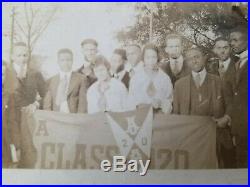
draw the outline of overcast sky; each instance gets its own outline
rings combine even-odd
[[[80,43],[85,38],[95,38],[99,44],[99,51],[109,58],[114,48],[120,47],[115,37],[115,33],[119,30],[133,24],[135,21],[134,3],[59,3],[60,7],[60,11],[57,13],[56,18],[48,27],[38,42],[33,53],[48,57],[45,63],[44,68],[48,70],[50,75],[54,74],[58,71],[56,63],[56,53],[59,48],[69,48],[73,50],[75,58],[74,69],[80,66],[83,58],[80,49]],[[3,28],[7,28],[10,24],[10,4],[5,3],[3,6]],[[9,42],[7,38],[5,38],[2,43],[3,47],[3,57],[8,61],[8,54]],[[24,6],[20,3],[15,6]]]

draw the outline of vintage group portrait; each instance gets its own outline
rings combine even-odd
[[[205,170],[221,172],[233,171],[227,180],[238,176],[241,180],[229,183],[247,183],[248,161],[248,4],[243,2],[184,3],[172,2],[114,2],[110,3],[98,2],[67,2],[63,3],[47,2],[4,2],[2,6],[2,170],[8,174],[38,171],[93,171],[100,172],[105,176],[112,172],[122,176],[124,172],[140,177],[141,183],[151,172],[180,171],[194,171]]]

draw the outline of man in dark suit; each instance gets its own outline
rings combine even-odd
[[[57,54],[58,60],[58,64],[60,68],[60,73],[51,78],[49,82],[48,90],[44,99],[44,106],[43,104],[45,110],[50,110],[63,112],[68,113],[87,113],[87,106],[86,95],[87,87],[86,78],[81,74],[76,72],[72,72],[73,58],[73,54],[71,50],[67,49],[60,49]]]
[[[8,106],[7,107],[8,99],[9,99],[7,94],[6,96],[6,92],[3,92],[2,97],[2,167],[5,168],[11,167],[11,160],[10,143],[10,137],[9,130],[6,117],[6,113]],[[4,60],[2,63],[2,90],[4,90],[4,83],[7,66],[7,64]]]
[[[18,43],[14,45],[12,57],[13,62],[10,66],[6,71],[6,77],[4,83],[4,87],[3,94],[9,96],[6,105],[6,116],[7,124],[9,128],[10,136],[10,144],[11,148],[12,156],[16,155],[18,157],[25,157],[25,153],[21,153],[22,149],[21,144],[22,140],[21,133],[21,114],[22,110],[25,112],[30,113],[34,112],[37,108],[41,107],[41,102],[39,102],[39,99],[44,97],[46,92],[45,82],[40,72],[33,70],[28,67],[28,51],[27,46],[23,43]]]
[[[96,40],[92,39],[86,39],[82,41],[81,45],[82,51],[84,58],[83,65],[76,71],[79,73],[83,74],[87,79],[88,87],[89,87],[97,80],[94,74],[93,70],[95,59],[98,53],[98,44]]]
[[[229,42],[226,38],[220,37],[215,40],[215,43],[213,49],[214,53],[219,60],[215,63],[217,68],[213,70],[216,71],[220,77],[222,82],[223,93],[225,101],[225,111],[228,116],[232,117],[233,111],[233,104],[234,90],[236,70],[235,67],[236,61],[239,59],[234,56],[230,56],[231,48]],[[225,168],[236,168],[236,157],[235,148],[233,144],[231,130],[231,123],[227,123],[229,124],[223,129],[218,129],[217,133],[218,135],[218,142],[217,140],[218,147],[219,163],[220,167]]]
[[[240,60],[236,62],[235,69],[236,67],[236,72],[234,92],[233,106],[232,127],[232,131],[235,137],[236,145],[236,149],[237,167],[242,168],[248,168],[248,148],[247,144],[248,140],[248,51],[247,44],[248,38],[247,33],[247,29],[242,27],[241,29],[240,27],[233,30],[230,34],[230,43],[233,51],[236,56],[237,54]]]
[[[189,74],[190,72],[190,70],[184,59],[182,54],[183,50],[182,37],[176,34],[169,34],[166,38],[166,46],[165,50],[168,55],[169,58],[161,62],[161,66],[163,70],[164,71],[168,74],[171,80],[173,85],[174,85],[177,80]]]
[[[224,102],[221,83],[220,78],[214,75],[207,73],[205,66],[205,60],[204,55],[201,50],[197,48],[193,48],[188,50],[185,55],[187,63],[192,71],[192,73],[182,78],[177,81],[174,90],[174,94],[173,111],[175,114],[192,115],[211,116],[216,122],[218,127],[225,127],[229,120],[227,116],[224,116]]]
[[[125,73],[122,79],[122,82],[127,86],[125,87],[129,88],[129,84],[132,77],[137,73],[143,70],[142,54],[141,47],[137,44],[131,44],[127,46],[126,47],[126,58],[127,60],[124,67]]]
[[[127,89],[129,88],[129,83],[127,75],[127,71],[125,69],[125,63],[127,59],[126,56],[126,50],[116,48],[113,52],[110,62],[111,67],[110,70],[111,77],[112,77],[123,82]]]

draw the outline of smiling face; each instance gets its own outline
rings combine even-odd
[[[82,52],[84,56],[89,62],[93,62],[94,61],[98,51],[97,48],[97,46],[91,43],[87,43],[83,45],[82,48]]]
[[[167,54],[168,52],[169,57],[173,59],[176,59],[180,57],[182,52],[182,44],[181,39],[177,38],[171,38],[166,41],[166,46],[165,50]]]
[[[244,38],[244,34],[240,32],[232,32],[230,35],[230,42],[232,49],[234,53],[239,54],[246,50],[247,48],[247,40],[245,36]]]
[[[187,52],[186,53],[186,60],[191,70],[195,72],[200,72],[205,66],[205,59],[203,54],[200,50],[196,49],[192,49]]]
[[[217,55],[220,60],[223,61],[227,60],[230,56],[230,45],[228,41],[220,40],[216,42],[214,48],[213,47],[213,52]]]
[[[145,67],[152,70],[157,66],[158,58],[157,52],[155,50],[151,49],[146,49],[144,53],[144,59]]]
[[[72,70],[73,61],[73,57],[72,54],[68,53],[59,53],[58,56],[58,64],[60,68],[61,71],[64,72],[68,72]]]
[[[99,81],[104,81],[108,79],[109,77],[109,75],[108,70],[104,64],[100,65],[99,65],[95,67],[94,68],[94,73],[98,80]]]

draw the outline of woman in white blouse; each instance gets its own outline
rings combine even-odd
[[[173,87],[170,79],[168,75],[160,69],[158,65],[159,59],[159,50],[155,45],[151,44],[147,44],[143,50],[143,57],[144,67],[142,71],[138,72],[134,75],[130,81],[129,93],[129,97],[130,109],[134,109],[139,106],[145,104],[151,104],[156,111],[160,111],[164,113],[171,113],[172,109],[173,93]]]
[[[110,65],[106,59],[102,56],[98,56],[95,61],[94,72],[95,76],[97,77],[97,81],[93,84],[90,87],[87,92],[88,113],[92,113],[109,111],[116,112],[121,112],[126,110],[125,104],[127,99],[127,90],[124,84],[120,81],[116,79],[111,77],[109,73],[110,67]]]

